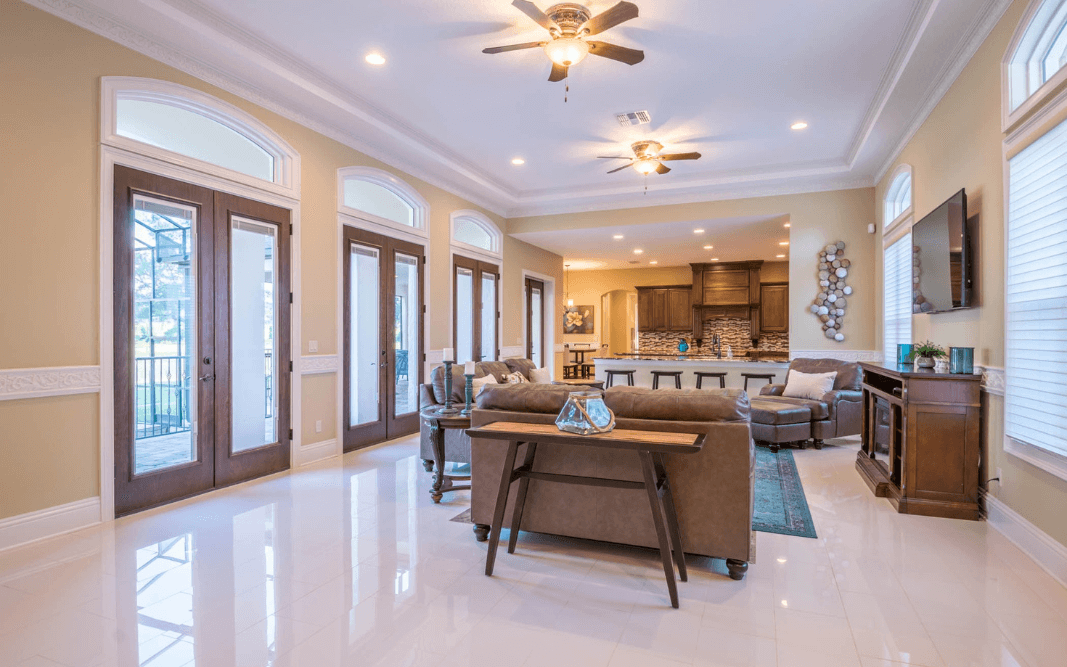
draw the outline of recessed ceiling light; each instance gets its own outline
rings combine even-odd
[[[719,258],[715,257],[714,257],[710,260],[714,262],[719,261]]]
[[[788,228],[792,227],[791,226],[791,223],[787,222],[785,223],[784,223],[783,227]]]
[[[520,157],[516,157],[511,160],[512,164],[517,166],[525,164],[525,160]]]
[[[639,249],[634,249],[633,253],[636,254],[642,254],[644,251],[642,249],[638,248]]]
[[[624,235],[620,234],[615,234],[614,236],[613,234],[613,239],[618,240],[620,240],[624,238]]]
[[[808,127],[807,123],[803,121],[799,121],[794,123],[790,127],[794,130],[802,130]]]
[[[789,242],[787,241],[786,241],[779,242],[779,245],[782,246],[788,246],[789,244]]]
[[[779,254],[775,256],[778,258],[784,258],[787,256],[783,254]]]
[[[653,260],[649,262],[651,265],[655,265],[659,263],[657,262],[659,261]]]
[[[694,229],[693,232],[695,234],[702,234],[706,231],[703,229],[697,228],[699,229]]]
[[[365,60],[367,63],[378,66],[384,65],[386,61],[385,57],[380,54],[381,53],[373,52],[366,55]]]
[[[705,245],[703,248],[703,249],[708,250],[713,249],[713,245]]]

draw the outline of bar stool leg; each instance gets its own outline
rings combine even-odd
[[[659,375],[655,373],[653,373],[653,383],[652,388],[655,389],[653,390],[658,389],[659,383]]]
[[[702,382],[703,376],[699,375],[697,375],[696,386],[695,384],[696,389],[701,389],[702,387]]]
[[[628,386],[635,386],[634,378],[634,374],[632,371],[627,374],[628,380]]]
[[[726,389],[725,379],[725,376],[720,374],[719,378],[720,384],[720,388]]]
[[[680,374],[678,374],[674,376],[676,387],[677,389],[681,389],[682,387],[681,385]]]

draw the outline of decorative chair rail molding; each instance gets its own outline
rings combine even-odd
[[[850,362],[880,362],[884,359],[882,352],[875,350],[790,350],[790,359],[803,358],[830,358]]]
[[[0,369],[0,400],[9,400],[99,392],[101,388],[101,371],[99,366],[75,366],[14,369]]]
[[[1005,369],[998,367],[982,366],[980,367],[983,378],[981,386],[982,390],[992,395],[1005,396]]]
[[[100,497],[93,497],[0,520],[0,551],[81,529],[99,523],[101,519]]]
[[[1062,585],[1067,586],[1067,546],[1061,544],[1001,501],[984,490],[980,490],[980,495],[984,501],[986,517],[989,524],[1031,558]]]
[[[319,355],[309,355],[301,356],[301,375],[305,375],[335,373],[339,370],[339,356],[335,354],[321,354]]]

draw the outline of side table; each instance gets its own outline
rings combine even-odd
[[[444,434],[447,429],[465,430],[470,428],[470,417],[458,413],[450,415],[441,414],[441,408],[426,408],[420,412],[420,419],[429,427],[429,434],[434,456],[434,461],[436,469],[432,486],[429,492],[435,504],[440,502],[444,492],[471,489],[469,482],[472,478],[468,475],[450,475],[445,473]],[[456,485],[455,481],[467,481],[466,485]]]

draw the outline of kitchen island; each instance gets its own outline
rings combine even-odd
[[[774,374],[773,383],[784,383],[789,365],[788,361],[770,361],[741,358],[728,359],[707,355],[685,355],[630,354],[595,358],[595,378],[599,381],[606,381],[606,370],[634,370],[635,386],[652,387],[652,371],[682,371],[681,380],[683,388],[695,388],[696,380],[695,372],[726,372],[726,387],[744,389],[743,373]],[[753,378],[749,383],[750,394],[758,394],[759,387],[768,384],[766,380]],[[705,389],[718,388],[718,381],[714,378],[706,378],[701,387]],[[673,378],[662,378],[659,388],[674,387]],[[616,376],[614,385],[625,384],[625,379]]]

